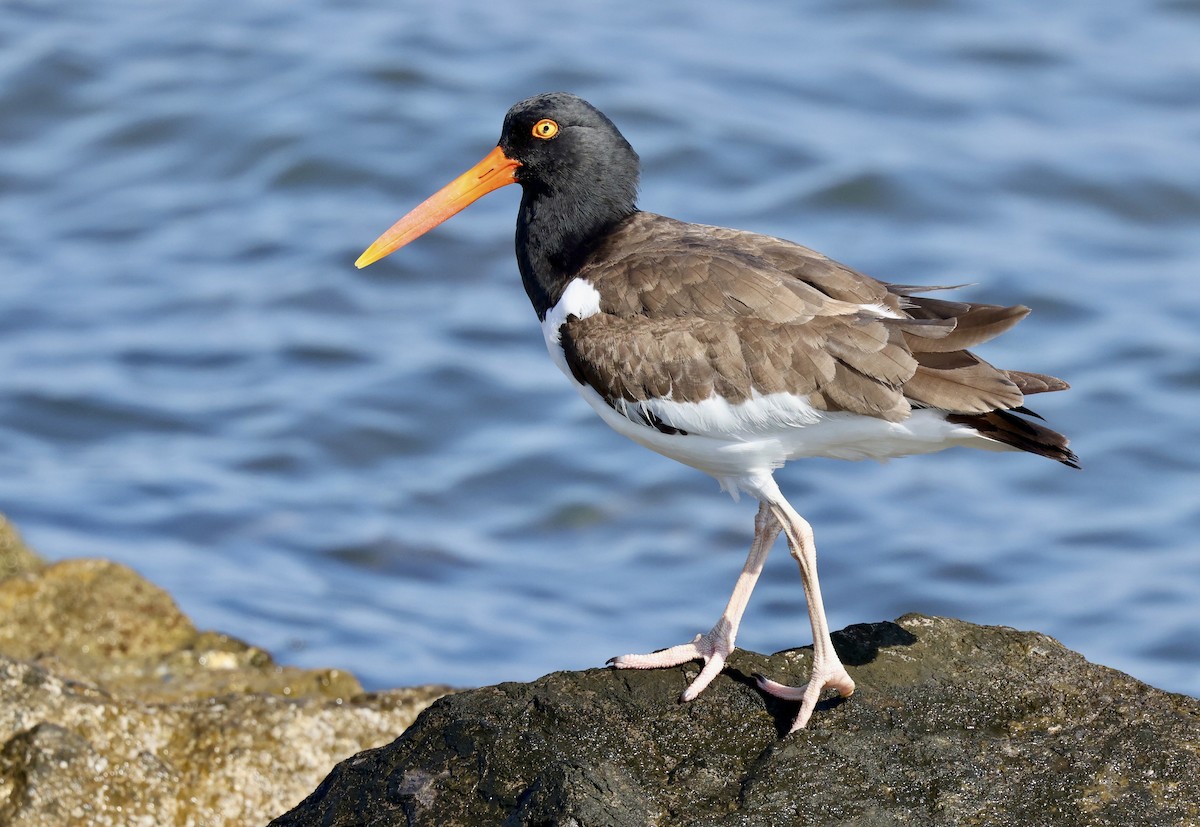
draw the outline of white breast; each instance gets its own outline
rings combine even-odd
[[[600,294],[590,283],[582,279],[577,278],[569,282],[559,300],[547,313],[541,324],[542,330],[551,358],[563,373],[575,381],[565,359],[561,345],[561,326],[572,316],[581,319],[600,313]]]

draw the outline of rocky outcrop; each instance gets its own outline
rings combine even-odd
[[[859,686],[853,698],[820,704],[807,730],[786,735],[796,707],[758,692],[751,677],[757,671],[793,683],[803,679],[812,653],[807,648],[768,656],[736,651],[724,673],[690,705],[675,702],[697,666],[642,672],[590,670],[446,695],[440,686],[366,694],[347,672],[281,668],[266,652],[224,635],[196,630],[167,594],[122,565],[94,559],[43,564],[0,517],[0,824],[6,827],[238,825],[359,825],[575,825],[581,827],[816,825],[1122,825],[1200,825],[1200,701],[1154,689],[1114,670],[1092,664],[1044,635],[911,614],[893,622],[853,626],[834,634],[835,645]]]
[[[124,566],[101,560],[70,560],[47,566],[22,543],[10,525],[0,516],[0,677],[0,824],[13,827],[216,825],[262,825],[305,796],[338,760],[394,739],[445,687],[425,687],[365,695],[352,675],[338,670],[303,670],[277,666],[266,652],[225,635],[197,630],[166,593]]]
[[[749,678],[755,671],[793,682],[803,678],[811,652],[801,649],[770,656],[736,652],[728,668],[698,700],[684,706],[674,701],[696,671],[694,667],[646,672],[596,670],[553,674],[529,684],[504,684],[449,696],[432,705],[396,742],[347,759],[297,808],[272,823],[278,827],[309,825],[584,825],[591,827],[766,825],[1152,825],[1200,825],[1200,701],[1156,690],[1114,670],[1092,664],[1045,635],[910,614],[893,623],[858,625],[834,634],[835,645],[859,686],[852,699],[821,704],[807,730],[785,736],[796,707],[761,694]]]

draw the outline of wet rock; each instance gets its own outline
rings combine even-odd
[[[354,676],[339,670],[304,670],[278,666],[265,651],[224,635],[197,630],[166,593],[120,564],[99,560],[70,560],[46,566],[24,546],[0,516],[0,570],[11,575],[0,581],[0,824],[14,827],[212,825],[262,824],[302,799],[338,760],[394,739],[445,687],[421,687],[365,695]]]
[[[756,672],[795,682],[804,675],[812,653],[806,649],[765,656],[738,651],[723,675],[696,701],[682,706],[675,699],[697,671],[695,666],[647,672],[592,671],[552,674],[530,684],[502,684],[442,698],[396,741],[343,761],[301,805],[272,823],[281,827],[304,825],[746,825],[818,824],[825,825],[1172,825],[1200,823],[1200,701],[1151,688],[1123,674],[1088,662],[1045,635],[910,614],[893,623],[862,624],[834,634],[835,645],[859,685],[854,698],[821,704],[807,730],[785,736],[796,706],[760,694],[749,677]]]

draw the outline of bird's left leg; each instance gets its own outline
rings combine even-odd
[[[704,660],[704,666],[699,674],[681,695],[680,701],[690,701],[697,697],[722,670],[727,658],[733,651],[739,624],[767,556],[781,529],[780,522],[767,504],[762,502],[755,519],[755,535],[745,564],[739,576],[727,606],[718,621],[708,633],[696,636],[693,641],[648,654],[630,654],[612,658],[608,663],[618,669],[644,669],[670,667],[694,660]]]

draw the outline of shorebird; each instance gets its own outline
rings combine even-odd
[[[639,157],[607,116],[575,95],[549,92],[518,102],[506,113],[498,145],[484,159],[396,222],[355,263],[360,268],[392,253],[494,189],[516,183],[523,191],[516,228],[516,257],[523,285],[536,312],[551,358],[597,414],[615,431],[658,453],[710,474],[732,495],[744,492],[759,500],[751,549],[727,606],[711,630],[685,643],[652,653],[621,655],[608,662],[617,669],[662,668],[699,659],[704,665],[680,698],[690,702],[721,672],[735,645],[739,624],[768,552],[781,531],[800,570],[813,637],[812,675],[804,686],[792,687],[756,675],[761,691],[801,703],[791,730],[805,728],[824,689],[849,697],[855,686],[832,644],[818,580],[813,530],[781,493],[772,473],[790,460],[811,457],[884,459],[939,451],[953,446],[1024,451],[1079,467],[1065,437],[1034,421],[1024,396],[1069,387],[1062,380],[1041,374],[995,368],[967,350],[1008,330],[1028,314],[1029,309],[950,301],[927,294],[950,288],[897,285],[878,281],[793,242],[745,231],[688,223],[637,209]]]

